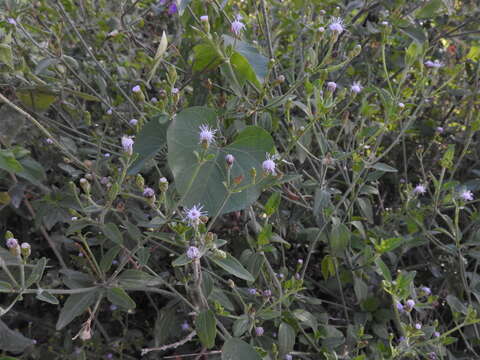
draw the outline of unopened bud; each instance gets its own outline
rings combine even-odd
[[[143,190],[145,186],[145,182],[143,176],[141,174],[137,174],[135,179],[136,185],[139,189]]]
[[[29,257],[31,253],[31,247],[29,243],[25,242],[21,244],[21,252],[24,257]]]
[[[257,173],[255,168],[253,166],[250,170],[250,174],[252,178],[253,182],[254,184],[255,182]]]
[[[225,160],[227,164],[227,166],[231,167],[233,164],[235,160],[235,158],[232,154],[228,154],[227,156],[226,154]]]
[[[235,284],[233,280],[229,279],[228,282],[228,286],[233,289],[234,287],[235,289]]]
[[[214,233],[210,232],[207,232],[206,236],[205,237],[205,241],[208,245],[209,244],[213,243],[215,237]]]
[[[6,231],[5,236],[5,240],[7,240],[11,238],[14,238],[14,236],[12,232],[10,231]]]
[[[80,185],[86,194],[89,194],[90,192],[91,186],[87,179],[85,178],[81,178],[80,181]]]
[[[168,189],[168,185],[169,185],[168,181],[165,177],[161,177],[159,180],[159,188],[161,192],[166,192]]]
[[[226,259],[227,255],[225,251],[219,249],[215,249],[214,251],[214,255],[218,258],[222,259]]]
[[[137,85],[132,88],[133,98],[139,102],[143,102],[145,101],[145,97],[141,88],[139,85]]]

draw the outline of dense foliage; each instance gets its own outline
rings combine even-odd
[[[229,360],[286,359],[480,359],[480,249],[478,200],[479,180],[480,81],[479,2],[470,0],[0,0],[0,237],[6,241],[0,252],[0,359],[218,359]]]

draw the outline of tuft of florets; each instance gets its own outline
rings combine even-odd
[[[266,156],[266,160],[262,163],[262,167],[265,173],[269,174],[273,176],[276,176],[276,165],[271,155],[267,153]]]
[[[198,225],[200,222],[200,218],[207,215],[207,212],[203,211],[202,212],[203,206],[199,205],[194,205],[189,209],[185,209],[185,220],[188,222],[192,225]]]
[[[198,248],[194,246],[190,246],[187,250],[186,254],[189,259],[196,259],[200,257],[200,252]]]
[[[217,131],[216,129],[212,129],[209,125],[202,125],[199,127],[200,131],[199,135],[200,141],[200,143],[204,143],[208,145],[209,145],[215,141],[215,134]]]
[[[345,30],[344,20],[342,18],[338,17],[333,17],[335,18],[332,18],[330,23],[329,26],[330,31],[340,34]]]

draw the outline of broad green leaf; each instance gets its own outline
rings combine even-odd
[[[167,130],[169,124],[167,115],[161,114],[152,119],[142,127],[141,131],[136,137],[133,149],[133,153],[139,153],[137,158],[128,170],[128,174],[131,175],[138,173],[147,161],[151,159],[165,146]]]
[[[222,348],[222,352],[221,359],[224,360],[262,360],[262,357],[255,350],[252,346],[242,340],[238,338],[232,337],[225,342]]]
[[[50,90],[46,89],[38,88],[24,88],[16,91],[17,96],[23,104],[23,105],[32,110],[42,112],[47,110],[57,99],[57,95]]]
[[[283,321],[280,325],[278,333],[278,343],[280,355],[283,356],[289,353],[293,350],[295,344],[296,332],[292,326],[284,322]]]
[[[396,238],[382,239],[380,245],[375,246],[376,250],[382,254],[387,252],[392,251],[402,245],[403,241],[403,238],[395,237]]]
[[[6,170],[6,171],[14,173],[22,171],[23,169],[22,165],[17,161],[14,155],[11,151],[7,150],[0,150],[0,169]]]
[[[234,322],[233,327],[233,335],[236,337],[240,337],[248,331],[250,327],[250,320],[248,316],[246,315],[242,315]]]
[[[380,162],[375,164],[371,167],[373,168],[380,171],[387,172],[397,172],[398,170],[384,163],[383,163]]]
[[[415,16],[420,19],[433,17],[438,10],[442,7],[443,7],[443,1],[441,0],[431,0],[426,5],[416,12]]]
[[[204,310],[199,314],[195,320],[195,328],[198,335],[203,346],[209,349],[215,345],[216,331],[216,319],[214,313],[210,310]]]
[[[234,52],[230,58],[230,61],[235,72],[236,78],[242,88],[248,81],[254,84],[259,89],[260,85],[254,70],[246,58],[238,52]]]
[[[43,291],[37,293],[36,297],[38,300],[46,302],[54,305],[58,305],[59,304],[59,300],[53,295],[47,291],[43,290]]]
[[[22,170],[16,173],[18,176],[25,179],[29,181],[33,184],[42,187],[42,181],[46,180],[46,174],[44,169],[42,165],[38,162],[32,159],[27,157],[22,159],[19,161],[22,166]]]
[[[255,280],[253,276],[248,272],[238,260],[231,256],[228,253],[226,259],[210,257],[210,260],[223,269],[232,275],[244,280],[251,282]]]
[[[426,32],[423,28],[419,27],[416,27],[410,26],[408,27],[400,27],[399,30],[400,30],[406,34],[413,40],[419,43],[420,44],[424,44],[427,40],[428,38]]]
[[[220,56],[217,51],[213,46],[209,44],[204,43],[202,44],[196,45],[193,49],[194,56],[193,69],[196,72],[204,72],[216,68],[222,61]]]
[[[57,331],[62,329],[78,316],[79,316],[85,312],[87,308],[93,304],[97,298],[98,294],[97,289],[83,293],[70,295],[67,299],[59,315],[56,326]]]
[[[4,322],[0,320],[0,348],[1,350],[13,353],[20,353],[24,351],[28,347],[34,344],[34,340],[27,338],[17,331],[10,329]]]
[[[375,262],[384,278],[386,280],[390,282],[392,281],[392,278],[391,273],[388,267],[380,257],[376,259]]]
[[[268,58],[265,56],[260,54],[256,48],[248,43],[234,38],[228,35],[223,35],[223,39],[226,45],[230,45],[235,46],[235,50],[245,58],[248,62],[254,71],[258,80],[263,83],[268,73]]]
[[[187,7],[191,2],[193,0],[174,0],[177,2],[177,6],[180,17],[184,12]]]
[[[41,258],[34,267],[32,271],[25,284],[27,288],[31,286],[33,284],[41,280],[42,277],[44,272],[47,261],[47,259],[45,258]]]
[[[201,204],[210,216],[241,210],[253,203],[259,197],[262,187],[261,181],[262,175],[262,163],[265,159],[265,154],[272,151],[274,146],[272,137],[264,130],[255,126],[248,126],[238,135],[230,145],[222,148],[212,144],[207,151],[212,158],[200,165],[194,152],[200,153],[204,150],[199,143],[199,127],[205,124],[217,129],[216,116],[214,111],[205,107],[191,107],[178,114],[167,131],[168,149],[168,162],[175,178],[176,189],[183,198],[183,206],[190,207],[196,204]],[[227,175],[225,159],[226,154],[231,154],[236,158],[231,170],[231,178],[243,177],[240,186],[252,184],[251,168],[255,168],[257,175],[257,185],[248,187],[242,191],[229,195],[224,185]]]
[[[119,284],[125,287],[135,288],[149,286],[155,286],[161,284],[162,282],[161,280],[140,270],[133,269],[129,269],[122,272],[118,278]]]
[[[293,314],[297,320],[313,329],[315,331],[316,331],[318,326],[318,322],[315,316],[310,312],[303,309],[297,309],[293,311]]]
[[[103,232],[105,236],[107,236],[110,240],[119,245],[123,244],[123,237],[120,231],[117,226],[113,223],[108,223],[103,226]]]
[[[4,63],[6,65],[12,70],[14,70],[13,57],[12,49],[11,49],[10,45],[2,43],[0,45],[0,63]]]
[[[115,287],[117,288],[111,288],[107,289],[107,299],[113,304],[125,309],[133,309],[137,306],[136,305],[135,301],[131,298],[123,288]]]
[[[104,272],[108,272],[110,268],[115,257],[117,256],[121,249],[121,248],[122,247],[117,245],[109,249],[105,255],[102,258],[99,265],[100,265],[100,269]]]
[[[9,146],[21,131],[24,125],[26,119],[24,115],[23,115],[6,105],[0,107],[0,112],[2,115],[2,122],[0,128],[0,141],[4,144]]]
[[[270,197],[267,202],[265,206],[265,213],[269,216],[273,215],[278,209],[280,204],[281,198],[281,196],[280,192],[274,192]]]
[[[447,295],[446,300],[452,310],[459,313],[466,314],[467,312],[467,306],[460,301],[456,296],[452,295]]]
[[[354,291],[356,296],[359,303],[366,299],[368,296],[368,287],[366,283],[361,279],[357,277],[354,277]]]
[[[333,253],[338,256],[342,254],[349,244],[351,234],[349,230],[345,224],[339,224],[334,226],[332,230],[330,240]]]

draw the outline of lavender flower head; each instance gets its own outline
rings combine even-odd
[[[186,321],[184,321],[181,325],[181,329],[184,331],[188,331],[190,328],[190,326],[188,322]]]
[[[288,354],[286,354],[284,358],[286,360],[292,360],[293,359],[292,355]]]
[[[152,188],[148,187],[146,187],[143,192],[143,196],[147,198],[153,198],[151,197],[155,196],[155,192]]]
[[[433,61],[429,60],[425,62],[425,66],[427,66],[429,68],[439,68],[444,66],[444,64],[437,59],[438,60]]]
[[[353,83],[350,88],[353,93],[357,94],[361,92],[363,88],[361,84],[359,83],[361,82],[353,82]]]
[[[132,88],[132,92],[137,93],[141,91],[141,87],[138,85],[137,85]]]
[[[413,189],[413,193],[415,194],[422,195],[426,193],[426,187],[424,185],[420,184],[419,184]]]
[[[17,26],[17,23],[15,19],[13,18],[7,18],[7,22],[10,24],[15,26],[16,24]]]
[[[129,124],[133,126],[137,125],[138,121],[137,119],[131,119],[129,122]]]
[[[48,138],[44,141],[48,144],[53,144],[53,140],[50,138]]]
[[[266,156],[266,160],[262,163],[262,167],[265,173],[269,174],[273,176],[276,176],[276,165],[271,155],[267,153]]]
[[[427,296],[431,295],[431,289],[428,287],[425,286],[420,288],[421,292]]]
[[[176,95],[177,94],[178,94],[180,90],[179,89],[175,87],[175,88],[172,89],[172,94]]]
[[[406,301],[406,305],[405,306],[408,312],[409,311],[413,309],[415,305],[415,301],[412,299],[410,299]]]
[[[263,295],[266,297],[271,297],[272,295],[272,294],[271,290],[268,289],[263,291]]]
[[[208,15],[203,15],[201,16],[200,17],[200,21],[205,22],[207,22],[209,20]]]
[[[337,86],[338,85],[334,82],[332,81],[327,83],[327,90],[333,92],[336,90]]]
[[[202,125],[199,127],[200,131],[199,136],[200,139],[200,143],[205,143],[209,145],[215,141],[215,134],[218,130],[210,128],[208,125]]]
[[[240,21],[242,19],[240,15],[237,15],[236,19],[232,22],[231,26],[231,30],[237,37],[245,27],[245,25],[244,23]]]
[[[113,111],[112,108],[109,108],[106,113],[108,114],[106,115],[112,115]]]
[[[404,108],[405,106],[405,104],[401,102],[399,102],[398,105],[400,108]]]
[[[416,323],[415,325],[415,329],[420,330],[422,328],[422,324],[420,323]]]
[[[250,288],[249,290],[248,288],[248,293],[251,295],[255,295],[257,294],[257,290],[254,288]]]
[[[6,240],[6,244],[7,248],[11,249],[13,248],[17,248],[19,246],[18,241],[18,240],[14,238],[10,238]]]
[[[123,151],[131,155],[133,152],[133,146],[134,142],[132,138],[132,137],[124,135],[121,140]]]
[[[433,337],[437,338],[440,337],[440,333],[437,331],[436,330],[433,334]]]
[[[255,330],[256,335],[258,336],[262,336],[264,333],[264,328],[262,327],[256,327]]]
[[[399,312],[403,312],[404,311],[404,307],[400,302],[396,302],[396,307]]]
[[[187,250],[186,254],[189,259],[196,259],[200,257],[200,252],[198,248],[194,246],[190,246]]]
[[[474,198],[473,193],[469,190],[463,190],[460,194],[460,196],[463,200],[468,201],[472,201]]]
[[[188,222],[192,225],[198,225],[200,222],[200,217],[205,215],[206,217],[207,213],[203,211],[202,212],[203,206],[199,205],[195,205],[190,208],[191,209],[186,209],[185,212],[185,220]]]
[[[443,127],[438,127],[437,126],[436,131],[441,134],[445,131]]]
[[[333,17],[329,25],[329,28],[332,32],[340,34],[344,31],[345,28],[343,19],[339,17]]]
[[[225,156],[225,160],[228,166],[232,166],[235,160],[235,158],[232,154],[228,154]]]
[[[167,11],[168,15],[173,15],[178,12],[178,9],[176,4],[174,3],[176,2],[172,2],[169,6]]]

